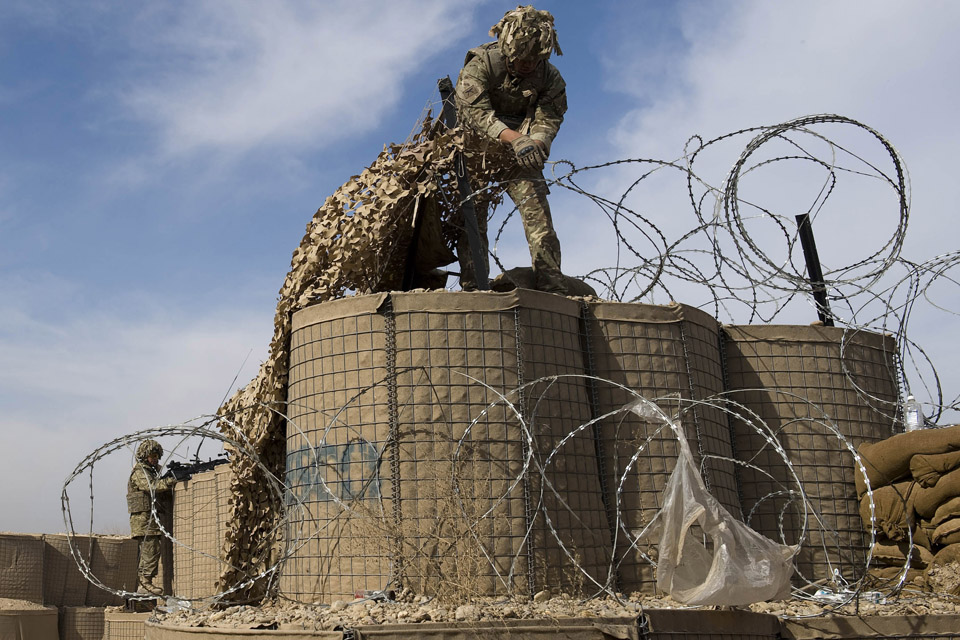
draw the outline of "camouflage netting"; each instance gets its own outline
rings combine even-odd
[[[315,213],[298,248],[293,253],[290,270],[281,289],[275,315],[275,328],[268,357],[261,365],[257,376],[220,408],[221,428],[226,435],[246,444],[263,464],[263,468],[251,457],[235,455],[230,459],[233,473],[230,526],[224,548],[227,569],[221,575],[221,587],[234,602],[258,601],[271,589],[272,576],[267,575],[278,542],[275,524],[282,507],[266,487],[264,467],[280,479],[284,472],[284,422],[292,313],[305,307],[351,294],[393,290],[399,288],[409,256],[415,216],[423,216],[416,254],[412,258],[421,282],[429,271],[455,260],[452,252],[462,228],[459,202],[449,194],[457,193],[457,156],[462,154],[471,179],[478,216],[502,201],[502,190],[494,185],[494,177],[513,162],[507,146],[496,143],[483,144],[468,138],[473,135],[460,129],[449,130],[427,113],[419,132],[404,144],[388,146],[368,168],[342,185]]]

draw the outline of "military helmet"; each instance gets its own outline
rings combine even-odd
[[[508,61],[513,61],[535,57],[539,60],[547,60],[554,51],[558,56],[562,54],[553,24],[555,18],[547,11],[536,10],[531,4],[508,11],[500,21],[490,29],[489,35],[497,38],[499,49]]]
[[[136,455],[137,460],[145,461],[152,455],[156,455],[159,459],[163,454],[163,447],[155,440],[149,439],[141,442],[137,448]]]

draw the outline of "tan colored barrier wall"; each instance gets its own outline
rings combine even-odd
[[[229,514],[230,479],[231,475],[229,465],[220,465],[215,469],[195,475],[189,480],[177,484],[174,490],[173,535],[180,544],[173,545],[173,592],[180,598],[206,598],[218,593],[217,584],[222,567],[221,561]]]
[[[41,535],[9,533],[0,533],[0,597],[39,603],[43,603],[43,576],[44,544]]]
[[[570,557],[596,580],[604,580],[611,556],[609,531],[600,490],[596,446],[591,432],[572,439],[555,454],[544,475],[567,503],[563,505],[536,472],[522,474],[528,451],[541,465],[570,431],[591,418],[586,386],[582,378],[563,378],[510,397],[509,407],[498,397],[542,376],[585,373],[580,337],[580,303],[557,296],[521,291],[508,293],[419,293],[364,296],[313,306],[294,315],[289,393],[288,480],[312,519],[290,537],[308,541],[284,568],[281,590],[296,599],[335,599],[390,586],[397,575],[410,587],[428,593],[447,588],[474,594],[515,592],[530,593],[547,586],[573,587],[583,579]],[[530,423],[534,438],[528,442],[513,407]]]
[[[713,494],[735,517],[741,514],[737,489],[729,425],[725,413],[713,407],[692,405],[678,400],[703,400],[723,391],[723,374],[721,358],[719,325],[713,317],[690,306],[675,304],[663,306],[603,302],[589,304],[589,330],[594,372],[598,377],[618,383],[647,398],[656,400],[663,410],[672,415],[682,409],[681,425]],[[621,530],[617,533],[620,587],[627,592],[655,593],[655,569],[639,552],[656,558],[656,545],[645,540],[631,549],[630,533],[642,530],[661,508],[662,493],[678,455],[675,433],[660,422],[651,423],[631,414],[619,414],[601,421],[598,425],[602,439],[606,495],[609,508],[615,511],[619,494]],[[607,414],[630,402],[635,396],[613,385],[595,382],[597,415]],[[643,451],[627,472],[635,453]]]
[[[59,640],[58,629],[58,613],[56,608],[39,606],[24,600],[21,607],[15,600],[1,599],[0,604],[0,640]]]
[[[103,640],[105,632],[105,609],[98,607],[61,607],[60,612],[60,640]]]
[[[835,435],[816,421],[832,421],[854,448],[892,436],[892,416],[898,396],[894,362],[896,349],[893,337],[863,332],[845,332],[838,328],[813,326],[725,326],[730,396],[758,414],[771,428],[788,455],[814,512],[807,518],[808,538],[796,562],[800,574],[809,580],[830,578],[833,567],[849,580],[859,578],[865,563],[867,539],[860,521],[852,455]],[[747,468],[741,472],[744,514],[753,511],[751,526],[772,538],[780,539],[781,520],[787,543],[796,543],[803,525],[800,501],[784,509],[790,498],[772,493],[798,488],[788,476],[782,458],[756,431],[737,420],[734,440],[738,456],[773,475],[773,479]]]
[[[93,556],[90,563],[91,572],[106,586],[116,590],[135,592],[137,588],[138,542],[133,538],[117,536],[95,536]],[[119,596],[91,584],[87,590],[86,605],[96,607],[123,605],[123,599]]]
[[[148,613],[127,613],[107,610],[104,615],[105,625],[104,640],[143,640],[145,633],[145,624],[152,614]]]
[[[81,572],[71,550],[68,536],[64,534],[43,534],[45,543],[43,576],[44,598],[45,604],[61,607],[83,607],[87,602],[88,590],[95,589]],[[74,544],[85,561],[89,564],[92,550],[92,539],[88,536],[74,536]]]

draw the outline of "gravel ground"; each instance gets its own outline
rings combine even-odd
[[[660,598],[636,595],[619,601],[609,598],[584,601],[566,596],[554,596],[545,592],[536,595],[533,600],[510,600],[485,598],[462,604],[439,603],[427,597],[404,592],[393,602],[366,600],[336,601],[329,605],[302,605],[283,601],[271,602],[259,607],[240,606],[218,611],[182,610],[168,613],[158,612],[157,619],[163,623],[177,626],[208,627],[235,629],[331,630],[366,625],[402,623],[495,621],[517,619],[552,619],[576,617],[597,618],[619,618],[636,616],[644,609],[677,609],[686,608],[667,597]],[[886,615],[960,614],[960,598],[934,595],[905,589],[897,599],[882,603],[867,602],[862,596],[859,603],[859,615]],[[858,615],[857,602],[830,605],[808,600],[793,599],[784,601],[756,604],[738,609],[789,618],[836,614]]]

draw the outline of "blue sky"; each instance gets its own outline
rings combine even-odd
[[[307,222],[326,196],[369,163],[386,143],[403,141],[434,94],[436,78],[456,75],[466,49],[487,40],[486,32],[513,3],[496,1],[168,2],[6,0],[0,7],[0,461],[6,483],[25,487],[0,496],[5,530],[59,531],[59,485],[85,454],[118,435],[213,412],[239,372],[240,385],[251,379],[268,346],[276,296]],[[890,140],[908,164],[912,186],[912,211],[904,255],[918,263],[956,248],[955,234],[944,232],[955,213],[953,170],[958,137],[954,114],[960,98],[953,65],[960,57],[960,5],[949,2],[708,1],[544,2],[537,6],[554,12],[564,56],[554,60],[568,82],[570,111],[551,156],[583,166],[621,158],[677,159],[694,133],[706,138],[815,113],[837,113],[867,124]],[[816,222],[823,262],[879,239],[896,224],[888,192],[837,195],[846,208]],[[567,272],[577,274],[609,263],[603,219],[579,200],[559,192],[553,208]],[[637,206],[668,234],[694,226],[682,182],[656,179],[635,195]],[[955,355],[955,315],[917,312],[911,334],[949,370]],[[129,457],[116,454],[98,478],[98,528],[124,530],[121,487]],[[639,172],[630,166],[585,175],[592,191],[616,198]],[[703,162],[701,176],[717,187],[749,138],[742,137]],[[513,266],[526,259],[519,229],[513,226],[499,251]],[[785,194],[796,184],[788,175],[763,189]],[[943,292],[946,307],[960,310],[956,287]],[[806,308],[788,321],[812,321]]]

